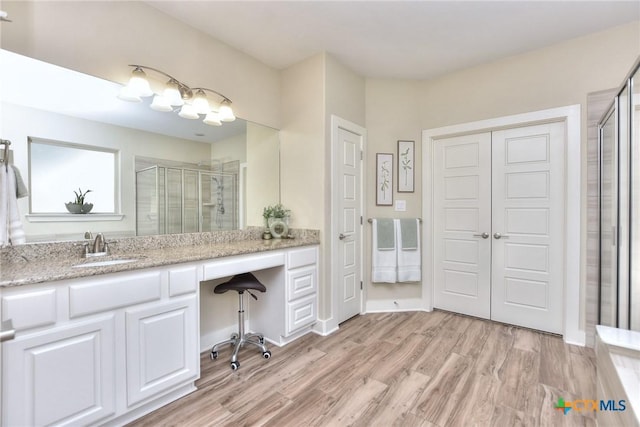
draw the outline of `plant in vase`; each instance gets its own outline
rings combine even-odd
[[[85,203],[85,198],[88,193],[93,190],[88,190],[84,192],[79,187],[78,191],[74,190],[75,198],[72,202],[65,203],[66,208],[70,213],[79,214],[85,214],[90,212],[93,207],[93,203]]]
[[[279,203],[272,206],[268,206],[263,209],[263,216],[267,230],[272,237],[279,238],[288,235],[288,221],[291,211]]]

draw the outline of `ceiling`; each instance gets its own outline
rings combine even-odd
[[[323,51],[332,54],[342,63],[362,76],[383,78],[430,79],[444,74],[529,51],[640,19],[640,1],[580,1],[576,0],[554,1],[441,1],[191,1],[162,1],[146,2],[157,9],[230,45],[272,67],[282,69]]]

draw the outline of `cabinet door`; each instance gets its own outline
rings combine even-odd
[[[114,376],[114,320],[113,315],[96,320],[76,322],[44,332],[23,337],[3,343],[3,381],[2,424],[6,426],[47,425],[85,425],[93,423],[114,413],[115,409]]]
[[[155,395],[160,392],[196,379],[199,374],[199,370],[197,306],[197,296],[193,295],[188,297],[177,299],[164,304],[126,310],[127,370],[127,397],[129,406],[133,405]]]
[[[286,319],[286,334],[287,336],[305,327],[314,324],[317,318],[317,298],[315,294],[314,295],[308,296],[287,304]]]

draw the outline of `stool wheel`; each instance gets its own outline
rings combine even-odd
[[[230,337],[232,341],[233,340],[237,340],[239,337],[240,336],[236,333],[232,333]]]
[[[267,351],[263,352],[263,358],[266,359],[270,359],[271,357],[271,353],[270,351]]]
[[[240,366],[239,362],[235,361],[237,362],[231,362],[231,369],[234,371],[238,370]]]
[[[210,354],[210,358],[213,360],[217,359],[218,355],[218,352],[216,351],[212,351]]]
[[[264,344],[265,342],[265,340],[263,336],[260,336],[259,338],[259,342],[260,344]]]

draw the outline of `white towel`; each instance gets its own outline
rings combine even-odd
[[[4,165],[0,165],[0,246],[23,244],[26,242],[25,235],[20,218],[17,201],[16,192],[16,177],[13,168],[7,169]]]
[[[8,232],[9,240],[12,245],[24,244],[26,242],[25,233],[20,218],[17,199],[17,193],[16,191],[17,187],[15,171],[12,167],[7,171],[8,215]]]
[[[7,172],[3,163],[0,163],[0,248],[9,245],[8,222],[9,220],[8,215],[8,196],[10,192],[9,189],[7,179]]]
[[[373,218],[372,223],[372,282],[379,283],[397,283],[397,261],[398,245],[396,244],[394,249],[378,250],[377,233],[377,220]],[[394,232],[396,236],[396,241],[397,243],[397,227],[394,227]]]
[[[395,219],[397,242],[397,254],[398,258],[397,265],[397,278],[398,282],[417,282],[421,280],[421,251],[419,219],[416,219],[416,229],[418,233],[417,239],[417,248],[413,249],[402,249],[402,235],[400,227],[401,221]]]

